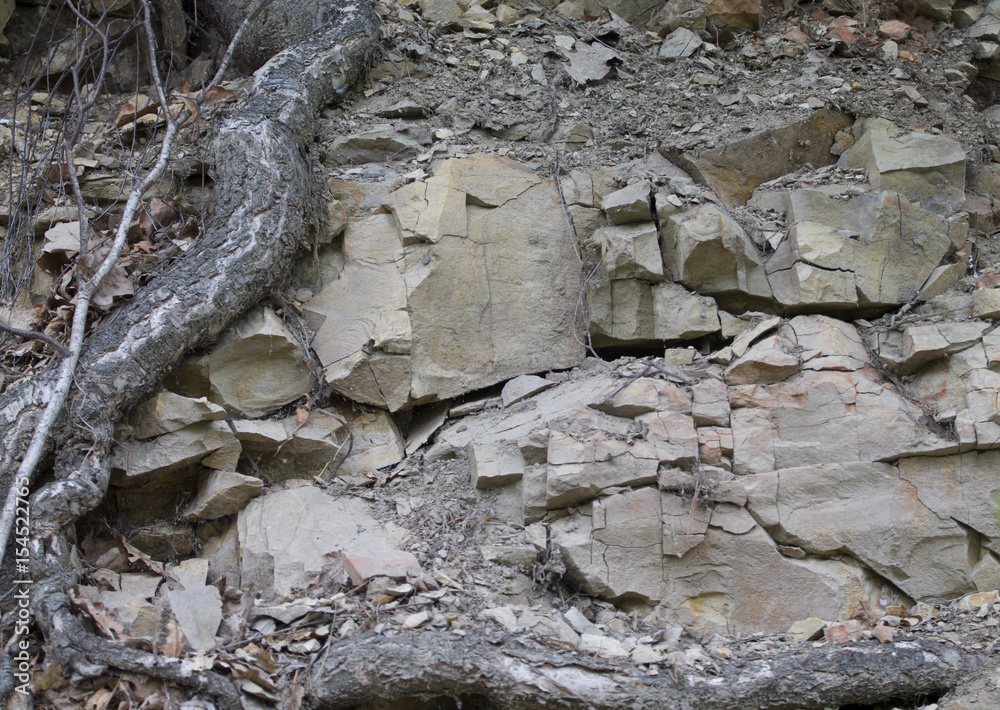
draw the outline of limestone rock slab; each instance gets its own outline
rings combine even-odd
[[[286,488],[255,499],[241,512],[238,522],[242,584],[245,588],[260,592],[266,601],[284,597],[305,586],[320,572],[332,553],[365,554],[389,554],[405,560],[408,554],[398,549],[404,533],[391,531],[383,526],[371,516],[368,504],[361,499],[348,497],[332,498],[315,486],[305,484]],[[416,559],[409,559],[410,565],[417,565]]]
[[[189,425],[222,418],[227,415],[224,408],[209,401],[204,397],[198,399],[185,397],[169,392],[160,392],[137,408],[130,422],[133,430],[132,434],[135,438],[144,439],[175,431]]]

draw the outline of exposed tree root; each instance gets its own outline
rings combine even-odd
[[[214,144],[216,189],[214,214],[202,239],[177,265],[144,288],[85,341],[72,396],[54,438],[57,451],[55,479],[32,497],[31,571],[33,616],[49,642],[50,653],[77,676],[95,676],[109,666],[165,679],[196,688],[214,697],[223,707],[239,707],[239,696],[231,683],[217,674],[192,672],[179,661],[128,648],[91,634],[74,614],[66,591],[77,582],[71,554],[74,522],[99,504],[106,493],[110,476],[108,459],[115,422],[146,396],[188,351],[211,342],[223,328],[282,283],[315,224],[316,192],[303,144],[312,139],[314,115],[355,80],[378,47],[378,19],[366,0],[325,6],[329,22],[271,60],[256,73],[250,95],[221,127]],[[0,398],[0,462],[8,473],[25,454],[38,413],[53,395],[56,378],[52,368],[10,388]],[[311,12],[309,3],[287,4],[288,13]],[[224,0],[216,0],[219,12],[226,12]]]
[[[308,680],[305,705],[314,709],[372,707],[409,698],[417,702],[413,707],[432,707],[435,699],[458,698],[465,707],[540,710],[559,707],[603,710],[669,708],[673,710],[783,710],[837,707],[847,704],[873,704],[891,699],[942,693],[956,686],[964,677],[985,665],[982,657],[949,645],[924,641],[848,644],[785,653],[747,662],[719,662],[722,676],[686,670],[678,677],[640,675],[591,658],[556,652],[510,639],[498,644],[472,633],[464,637],[434,631],[390,638],[369,635],[337,643],[317,665]]]

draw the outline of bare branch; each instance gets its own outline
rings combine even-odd
[[[66,356],[70,353],[65,347],[46,334],[41,332],[17,328],[0,321],[0,331],[8,332],[14,335],[27,339],[37,340],[46,344],[62,356]]]
[[[138,209],[142,196],[165,172],[179,127],[178,122],[171,117],[165,101],[165,94],[157,67],[150,7],[148,0],[143,0],[144,23],[148,39],[147,46],[153,81],[166,117],[167,126],[157,161],[140,184],[131,190],[110,250],[94,275],[79,287],[73,318],[68,352],[61,362],[54,392],[33,434],[27,451],[17,471],[0,516],[0,562],[2,562],[15,516],[17,501],[17,489],[30,486],[37,466],[46,448],[46,444],[56,419],[64,407],[81,353],[90,303],[105,278],[117,261],[125,244],[129,227]]]

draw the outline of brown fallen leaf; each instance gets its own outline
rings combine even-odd
[[[170,618],[166,624],[166,637],[164,642],[159,646],[159,650],[163,655],[176,658],[181,657],[184,653],[185,644],[184,637],[179,625],[174,618]]]
[[[99,630],[107,637],[114,640],[124,636],[124,627],[100,602],[96,602],[82,595],[78,596],[74,590],[70,589],[67,593],[71,601],[76,608],[86,613],[94,622]]]

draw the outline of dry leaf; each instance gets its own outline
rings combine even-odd
[[[174,618],[170,618],[166,624],[166,639],[159,647],[160,652],[166,656],[178,658],[183,655],[185,646],[184,637],[179,625]]]
[[[115,128],[122,129],[130,123],[136,123],[146,116],[158,113],[161,105],[157,102],[151,102],[145,96],[140,96],[140,99],[136,102],[143,106],[137,109],[133,103],[126,103],[119,111],[114,122]],[[158,118],[154,116],[153,120],[154,124]],[[141,100],[145,98],[145,102]]]
[[[310,414],[309,410],[305,409],[306,408],[297,407],[295,413],[296,423],[298,427],[304,426],[308,419]]]
[[[235,100],[236,96],[236,93],[219,85],[211,85],[205,93],[205,100],[209,102],[218,103],[222,103]]]
[[[84,596],[78,596],[71,588],[67,593],[74,606],[83,611],[92,619],[102,633],[109,638],[116,639],[124,635],[124,626],[99,602],[95,602]]]
[[[91,696],[84,704],[83,710],[105,710],[113,697],[114,692],[106,688],[102,688],[95,691]]]

